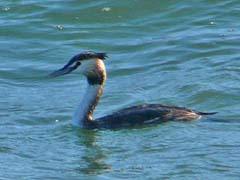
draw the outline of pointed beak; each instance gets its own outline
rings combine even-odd
[[[63,75],[71,73],[73,71],[78,68],[81,64],[80,62],[76,62],[73,66],[70,65],[74,63],[69,63],[62,68],[53,72],[48,75],[48,77],[52,78]]]

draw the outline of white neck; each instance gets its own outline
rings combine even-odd
[[[103,85],[96,84],[94,85],[88,85],[87,89],[82,98],[81,102],[77,108],[72,120],[72,124],[76,126],[83,127],[85,127],[88,123],[92,121],[93,119],[92,114],[93,116],[93,112],[102,94],[103,90]]]

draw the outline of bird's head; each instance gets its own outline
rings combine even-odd
[[[78,72],[86,76],[88,80],[89,83],[97,83],[95,82],[96,80],[98,84],[99,83],[105,80],[106,76],[105,71],[105,67],[103,61],[107,57],[106,53],[99,53],[91,51],[85,51],[87,52],[83,52],[72,57],[66,65],[65,65],[60,69],[53,72],[49,74],[49,77],[55,77],[63,75],[68,74],[77,69],[78,69]]]

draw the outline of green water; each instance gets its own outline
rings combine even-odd
[[[197,180],[208,179],[212,180],[221,179],[240,179],[240,123],[239,114],[240,88],[239,84],[240,8],[239,1],[235,0],[224,1],[210,0],[189,1],[165,0],[123,0],[119,1],[109,0],[94,1],[84,0],[47,0],[43,1],[29,0],[1,0],[0,5],[0,159],[0,179],[157,179]],[[108,78],[103,97],[95,113],[96,118],[126,107],[142,103],[162,103],[183,106],[203,111],[218,111],[217,115],[191,123],[170,122],[156,126],[133,129],[90,131],[72,127],[70,123],[72,115],[85,87],[86,80],[76,72],[71,75],[55,79],[47,79],[43,77],[63,65],[75,54],[85,50],[90,50],[107,52],[109,57],[106,63]]]

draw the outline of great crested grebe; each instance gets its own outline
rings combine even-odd
[[[88,51],[76,55],[70,59],[70,61],[62,68],[50,74],[49,77],[54,77],[62,75],[67,74],[79,68],[79,72],[87,78],[88,86],[80,104],[79,105],[73,117],[72,124],[83,128],[87,128],[91,129],[98,128],[113,128],[130,127],[135,125],[148,124],[152,124],[164,122],[169,121],[189,121],[197,119],[200,119],[202,115],[211,115],[217,112],[207,113],[201,112],[188,109],[183,107],[179,107],[159,104],[147,104],[139,105],[123,109],[110,115],[105,116],[94,120],[93,115],[94,110],[98,103],[101,97],[106,79],[106,71],[105,66],[103,61],[107,57],[106,53],[97,53],[92,51]]]

